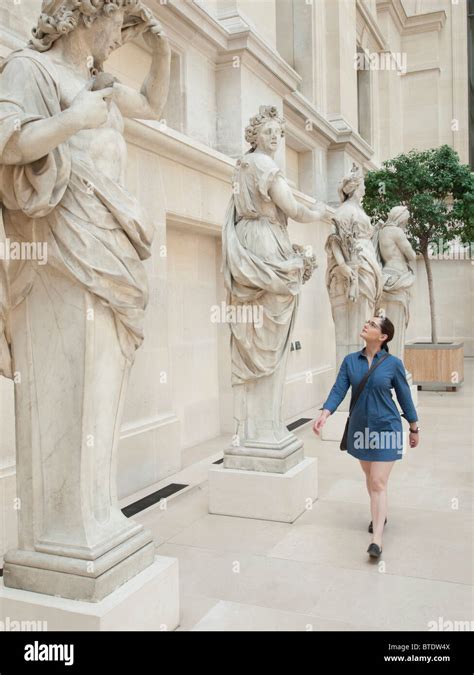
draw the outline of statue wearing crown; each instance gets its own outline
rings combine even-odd
[[[155,16],[138,0],[44,0],[38,22],[28,46],[12,53],[0,66],[0,198],[6,235],[10,240],[48,247],[45,265],[34,259],[12,261],[0,269],[0,372],[15,381],[19,547],[5,554],[4,586],[88,601],[98,601],[154,561],[154,546],[150,532],[124,516],[118,507],[115,480],[118,439],[129,373],[137,349],[143,341],[143,324],[147,299],[147,280],[143,260],[150,256],[154,228],[139,202],[125,187],[126,145],[123,137],[124,117],[159,120],[169,87],[170,51],[168,40]],[[129,88],[104,71],[104,63],[113,50],[140,34],[151,51],[151,67],[140,91]]]
[[[327,262],[326,283],[329,295],[336,336],[336,368],[338,369],[346,355],[361,348],[360,331],[365,321],[375,313],[383,290],[383,281],[382,272],[372,240],[374,230],[369,217],[362,208],[362,200],[365,193],[364,177],[354,163],[351,170],[342,180],[338,189],[341,204],[334,213],[333,222],[335,230],[328,238],[326,244]]]

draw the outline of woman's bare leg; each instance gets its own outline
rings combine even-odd
[[[371,486],[370,488],[370,476],[371,464],[372,462],[364,460],[359,460],[366,479],[366,485],[370,500],[370,506],[371,510],[372,522],[374,521],[374,515],[372,511]]]
[[[371,461],[359,460],[361,466],[366,478],[366,482],[367,490],[370,498],[371,492],[369,479],[370,481],[370,469]]]
[[[371,494],[371,507],[373,526],[373,534],[372,541],[381,547],[385,519],[387,515],[387,488],[389,476],[394,464],[394,460],[390,462],[378,461],[371,462],[369,483]]]

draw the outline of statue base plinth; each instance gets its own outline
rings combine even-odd
[[[3,580],[5,587],[88,602],[100,601],[134,576],[152,564],[154,559],[154,545],[151,534],[142,528],[140,532],[101,555],[93,558],[73,557],[66,547],[61,555],[21,549],[9,551],[5,557]]]
[[[132,579],[128,581],[99,602],[93,603],[66,599],[29,591],[7,588],[0,584],[0,619],[5,630],[90,631],[172,631],[179,625],[179,616],[178,559],[156,556],[154,562]]]
[[[209,472],[209,513],[214,514],[291,523],[310,507],[312,503],[317,497],[318,490],[317,479],[317,460],[313,458],[305,458],[285,473],[277,473],[212,467]]]
[[[279,442],[270,443],[266,442],[259,443],[254,441],[250,441],[241,446],[229,447],[224,450],[224,469],[238,469],[252,471],[277,473],[281,474],[285,473],[298,464],[304,459],[303,442],[293,434],[290,434]]]

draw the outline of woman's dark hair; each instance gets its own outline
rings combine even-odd
[[[381,346],[381,348],[388,352],[389,351],[387,343],[393,338],[395,330],[392,322],[386,317],[382,315],[381,319],[380,326],[382,334],[386,334],[387,338]]]

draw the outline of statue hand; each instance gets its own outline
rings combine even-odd
[[[328,206],[325,202],[316,199],[316,203],[311,207],[311,209],[319,214],[319,218],[323,218],[330,214]]]
[[[154,53],[166,53],[169,49],[169,42],[161,24],[147,7],[142,4],[138,5],[134,0],[129,0],[130,5],[137,4],[137,8],[135,12],[133,10],[129,10],[122,29],[122,45],[140,35],[143,35],[144,40]]]
[[[152,50],[153,54],[164,55],[164,56],[170,53],[169,39],[161,26],[151,26],[147,31],[142,34],[145,42]]]
[[[69,110],[79,118],[81,129],[97,128],[107,121],[108,113],[108,105],[106,99],[112,95],[113,91],[113,87],[109,87],[91,92],[91,89],[94,85],[94,77],[87,84],[85,88],[80,91],[73,100]]]
[[[354,270],[349,266],[349,265],[345,264],[339,266],[340,271],[343,276],[350,282],[354,281],[356,277]]]

